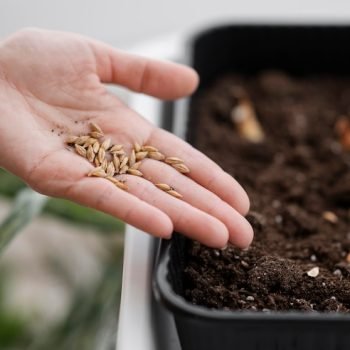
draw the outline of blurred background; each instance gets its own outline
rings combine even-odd
[[[43,349],[98,349],[109,350],[115,348],[118,310],[121,286],[124,224],[116,219],[62,200],[43,197],[32,192],[19,180],[0,168],[0,350],[28,349],[32,350]],[[175,33],[187,34],[210,23],[242,21],[307,21],[315,19],[330,22],[347,22],[350,17],[350,5],[348,0],[296,0],[292,1],[226,0],[207,1],[193,0],[162,1],[126,0],[117,1],[107,0],[61,0],[56,2],[44,0],[0,0],[0,39],[21,28],[31,26],[77,32],[102,40],[124,49],[134,49],[139,45]]]

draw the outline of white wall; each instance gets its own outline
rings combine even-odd
[[[120,46],[126,46],[157,35],[195,27],[200,23],[219,18],[273,17],[278,19],[281,15],[302,18],[302,17],[319,16],[332,19],[337,18],[350,18],[350,0],[344,0],[254,0],[163,0],[75,0],[0,0],[0,38],[24,26],[36,26],[54,29],[74,31],[101,39]]]

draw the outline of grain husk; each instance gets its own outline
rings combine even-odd
[[[143,173],[141,171],[129,168],[128,170],[127,168],[127,173],[131,175],[138,176],[142,177],[143,175]]]

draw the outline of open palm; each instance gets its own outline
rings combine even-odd
[[[176,64],[156,61],[130,55],[104,44],[78,35],[30,29],[18,32],[0,44],[0,147],[0,165],[22,178],[34,189],[44,194],[66,198],[113,215],[147,232],[160,237],[169,237],[174,229],[192,238],[214,247],[223,247],[228,239],[239,247],[246,247],[252,239],[252,229],[242,215],[248,211],[249,203],[246,194],[237,182],[208,158],[185,142],[165,131],[155,127],[107,91],[103,83],[115,83],[139,92],[166,99],[173,99],[190,94],[197,85],[197,75],[190,69]],[[90,121],[97,123],[114,143],[123,144],[129,150],[134,143],[153,145],[166,155],[181,157],[192,171],[185,177],[166,164],[150,159],[143,160],[140,168],[145,178],[124,174],[128,187],[128,192],[123,191],[104,179],[85,177],[93,166],[85,159],[66,149],[65,140],[68,134],[88,134]],[[166,182],[183,193],[183,199],[179,200],[161,191],[151,183]]]

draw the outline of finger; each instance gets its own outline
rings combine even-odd
[[[250,205],[248,195],[237,181],[227,173],[222,170],[218,165],[202,153],[184,141],[172,134],[162,129],[155,128],[148,142],[159,149],[163,153],[167,156],[174,156],[183,159],[185,163],[190,169],[189,177],[210,191],[214,193],[233,207],[241,214],[246,215],[249,210]]]
[[[85,177],[72,186],[65,197],[82,205],[90,207],[114,216],[125,222],[157,237],[166,238],[170,238],[173,231],[173,226],[169,217],[160,210],[142,200],[123,190],[118,188],[106,179],[98,178],[91,178]]]
[[[175,230],[183,234],[192,239],[197,240],[206,245],[211,247],[222,248],[227,244],[228,238],[228,232],[226,227],[222,222],[210,215],[198,209],[183,201],[171,196],[164,192],[160,191],[150,182],[143,178],[130,175],[123,176],[127,181],[129,192],[146,202],[160,209],[172,220]]]
[[[127,53],[97,41],[88,40],[94,53],[96,60],[97,73],[102,82],[119,84],[128,88],[134,91],[143,93],[164,99],[174,99],[191,94],[196,88],[198,84],[198,75],[193,69],[179,64],[151,59]]]
[[[245,248],[249,246],[253,238],[253,229],[246,219],[228,204],[212,192],[206,189],[191,179],[182,175],[169,165],[150,159],[145,159],[141,164],[139,169],[143,173],[145,178],[155,183],[166,183],[172,187],[183,196],[184,201],[218,219],[224,223],[229,232],[229,239],[232,244],[241,248]]]

